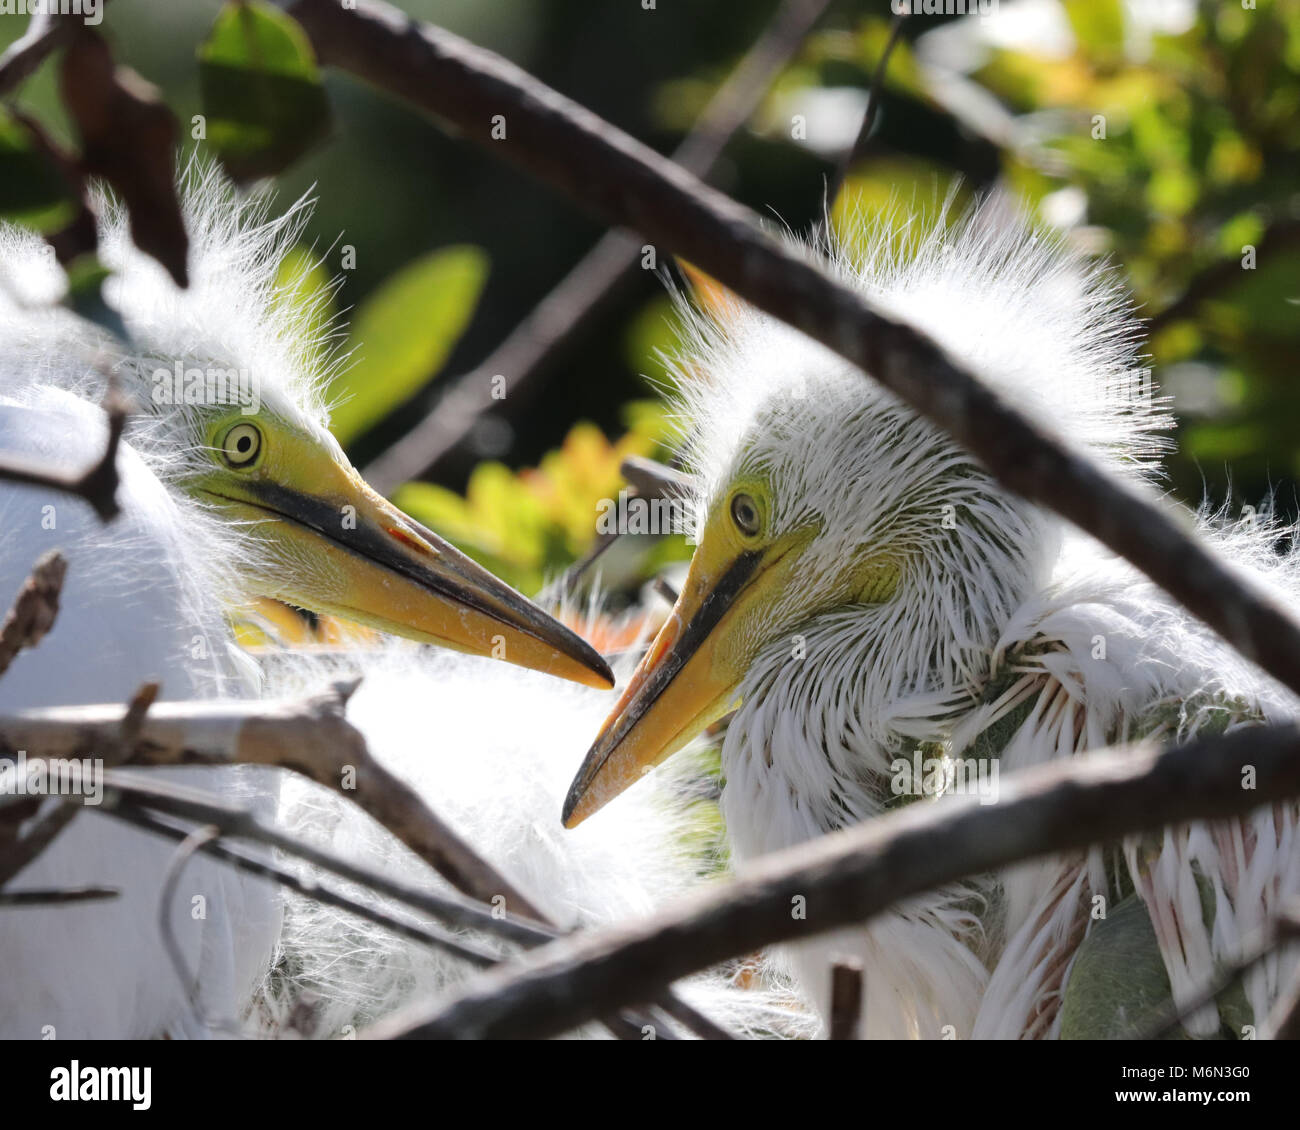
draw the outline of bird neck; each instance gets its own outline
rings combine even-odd
[[[913,562],[888,603],[847,607],[820,615],[760,652],[742,687],[742,705],[728,727],[722,755],[725,780],[723,803],[735,849],[742,858],[780,849],[875,816],[899,801],[891,788],[895,763],[946,741],[955,722],[978,702],[988,682],[993,648],[1014,611],[1040,581],[1052,539],[1043,538],[1036,561],[1010,551],[977,574],[935,554]]]

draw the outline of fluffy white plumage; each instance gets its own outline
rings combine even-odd
[[[311,655],[283,655],[265,672],[235,644],[227,615],[257,589],[258,545],[195,501],[182,484],[205,458],[203,409],[152,412],[153,372],[175,366],[245,368],[256,374],[262,406],[332,450],[320,396],[322,343],[305,319],[271,298],[280,261],[301,230],[303,205],[274,221],[256,201],[236,200],[215,173],[194,168],[183,178],[182,195],[191,243],[191,289],[178,292],[158,266],[130,245],[122,212],[102,200],[101,254],[116,276],[110,295],[133,337],[135,351],[124,357],[86,323],[48,304],[57,297],[58,272],[34,235],[0,225],[0,266],[9,285],[0,292],[0,450],[75,466],[102,451],[105,429],[97,354],[104,348],[142,412],[132,417],[119,456],[121,518],[103,527],[84,504],[55,492],[0,483],[0,601],[16,592],[39,554],[58,546],[70,562],[55,630],[0,678],[0,710],[127,699],[147,679],[162,678],[164,697],[256,696],[318,686],[337,671]],[[464,974],[452,963],[377,928],[295,901],[281,938],[281,904],[269,886],[202,856],[190,860],[170,922],[200,989],[196,1012],[164,948],[158,922],[162,877],[175,846],[88,810],[10,884],[13,890],[97,884],[120,889],[119,899],[77,907],[0,911],[0,1036],[36,1038],[198,1036],[280,1030],[301,987],[321,991],[320,1035],[360,1024]],[[558,815],[571,760],[602,709],[600,693],[493,662],[396,642],[352,654],[346,669],[366,676],[348,711],[382,761],[420,787],[433,805],[566,926],[641,913],[699,880],[710,859],[686,849],[690,802],[658,793],[576,835],[563,832]],[[289,778],[281,815],[291,827],[350,855],[435,883],[428,868],[360,813]],[[281,781],[272,771],[176,770],[172,778],[275,815]],[[730,992],[720,975],[703,979],[690,991],[722,1006],[740,1027],[762,1023],[768,995]],[[192,917],[194,897],[203,896],[206,918]]]
[[[700,768],[689,760],[651,782],[618,810],[600,815],[575,831],[564,830],[558,816],[574,763],[574,753],[595,729],[609,705],[609,695],[489,661],[413,647],[396,641],[377,651],[350,654],[333,673],[365,676],[347,709],[378,759],[415,788],[467,841],[565,929],[602,925],[649,913],[677,895],[724,874],[714,805],[699,798]],[[311,1034],[328,1039],[446,990],[474,972],[459,960],[312,901],[296,897],[288,902],[279,963],[267,986],[266,1013],[274,1030],[281,1031],[302,991],[316,995]],[[358,810],[312,784],[290,779],[282,792],[279,823],[297,835],[411,883],[444,887],[428,867]],[[741,989],[724,967],[681,983],[678,991],[712,1018],[744,1033],[810,1033],[814,1026],[785,981],[773,975]],[[286,693],[316,683],[326,674],[297,662],[281,668],[275,684]],[[359,890],[354,894],[403,917],[402,910]]]
[[[156,368],[234,366],[254,371],[266,406],[331,444],[319,399],[320,368],[308,362],[318,344],[299,315],[270,300],[276,269],[301,228],[302,206],[271,222],[263,204],[236,202],[215,171],[194,166],[183,178],[182,195],[191,242],[191,289],[178,291],[158,264],[131,245],[123,211],[100,199],[100,258],[115,272],[108,293],[134,339],[127,353],[58,304],[61,273],[37,235],[0,224],[0,450],[75,468],[102,452],[105,434],[102,367],[112,365],[137,408],[119,453],[121,519],[104,527],[83,503],[54,491],[0,484],[0,601],[12,599],[39,554],[58,547],[69,561],[59,620],[39,648],[21,654],[0,682],[0,710],[127,699],[147,680],[160,679],[163,699],[257,694],[260,678],[255,665],[235,647],[226,613],[247,598],[250,554],[240,535],[177,488],[202,451],[197,409],[151,413]],[[0,913],[0,947],[7,973],[0,997],[0,1035],[39,1038],[48,1027],[60,1038],[209,1034],[206,1019],[194,1015],[164,949],[157,922],[159,886],[173,846],[88,810],[11,884],[13,890],[98,884],[121,891],[111,902]],[[269,886],[201,857],[187,868],[184,890],[205,900],[210,918],[194,919],[189,903],[172,912],[173,930],[190,968],[199,974],[216,1020],[238,1017],[275,947],[279,906]],[[265,771],[185,771],[175,778],[272,812],[276,802],[277,777]]]
[[[690,339],[676,363],[687,463],[701,485],[694,501],[700,532],[739,484],[762,482],[769,540],[809,526],[817,530],[791,582],[767,606],[722,750],[725,816],[738,857],[750,858],[874,816],[899,800],[891,789],[893,761],[914,753],[1000,756],[1003,772],[1141,735],[1185,737],[1203,728],[1294,715],[1296,703],[1130,567],[1053,516],[1009,494],[949,438],[831,352],[771,318],[735,302],[707,315],[684,310]],[[1127,842],[1121,850],[1026,866],[919,898],[861,928],[795,947],[791,956],[807,993],[825,1008],[830,956],[843,951],[861,957],[866,970],[865,1036],[1033,1036],[1059,1034],[1072,961],[1091,924],[1089,897],[1101,893],[1114,905],[1134,885],[1149,911],[1176,1001],[1186,1001],[1300,883],[1295,807],[1287,806],[1221,825],[1174,830],[1157,842]],[[858,224],[853,253],[829,247],[831,268],[890,314],[920,329],[1052,434],[1151,489],[1169,413],[1137,363],[1138,327],[1116,282],[1032,228],[996,197],[962,219],[914,225],[899,249],[886,225]],[[1264,524],[1235,526],[1201,517],[1199,531],[1240,567],[1262,575],[1293,605],[1300,596],[1300,557],[1272,550],[1279,532]],[[887,560],[898,581],[887,599],[860,599],[844,585],[855,559]],[[1264,963],[1246,984],[1251,1012],[1259,1023],[1295,956]],[[1199,1036],[1217,1032],[1221,1019],[1209,1008],[1189,1026]],[[1202,915],[1196,873],[1209,885],[1213,915]]]

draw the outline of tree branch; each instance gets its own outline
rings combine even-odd
[[[346,719],[342,709],[355,685],[339,684],[332,692],[292,701],[159,704],[152,709],[129,742],[127,763],[138,765],[267,765],[290,769],[339,793],[366,811],[461,891],[487,903],[500,894],[517,913],[540,919],[540,912],[503,876],[479,858],[406,784],[392,775],[370,755],[363,736]],[[122,741],[123,707],[108,705],[51,708],[0,718],[0,749],[25,750],[29,757],[63,757],[110,749]]]
[[[1171,323],[1194,316],[1201,303],[1241,280],[1243,269],[1239,255],[1216,262],[1194,277],[1180,296],[1153,316],[1145,326],[1151,336]],[[1279,220],[1268,227],[1256,244],[1255,265],[1270,259],[1278,253],[1300,243],[1300,220]]]
[[[71,472],[28,457],[21,457],[0,452],[0,480],[8,480],[22,484],[51,488],[78,496],[91,505],[102,522],[109,522],[121,511],[115,498],[119,480],[116,464],[117,453],[126,419],[127,403],[111,380],[104,404],[108,419],[108,434],[104,454],[83,472]]]
[[[753,304],[838,352],[970,450],[1007,487],[1058,512],[1138,567],[1250,659],[1300,694],[1300,627],[1271,593],[1187,533],[1180,519],[1090,459],[1048,435],[920,332],[879,312],[866,297],[830,279],[818,265],[762,231],[754,214],[502,58],[372,0],[359,0],[354,10],[334,0],[296,0],[289,10],[307,31],[320,58],[461,127],[467,135],[531,172],[614,224],[640,231],[648,240],[687,259]],[[506,115],[507,137],[489,139],[492,115]]]
[[[41,64],[81,23],[80,18],[41,11],[31,16],[26,31],[0,55],[0,97],[10,94],[38,69]]]
[[[845,151],[837,168],[835,178],[827,195],[829,201],[833,202],[852,172],[852,168],[860,160],[868,145],[879,109],[879,101],[888,62],[901,36],[903,24],[908,15],[908,9],[904,8],[894,13],[889,34],[872,76],[868,92],[868,97],[859,131],[849,148]]]
[[[438,817],[409,786],[383,768],[369,752],[363,735],[348,722],[342,710],[356,683],[337,685],[330,693],[285,702],[159,703],[144,718],[128,709],[124,726],[122,708],[115,705],[60,707],[0,717],[0,750],[25,750],[29,757],[54,758],[123,749],[115,764],[220,766],[238,764],[275,766],[292,770],[350,799],[422,858],[456,889],[485,904],[503,896],[508,910],[547,926],[550,922],[531,900]],[[668,990],[652,994],[667,1013],[705,1038],[724,1038],[727,1033]],[[640,1030],[641,1020],[624,1028]],[[76,807],[55,810],[76,813]]]
[[[703,890],[646,920],[556,941],[517,965],[476,978],[456,1000],[410,1009],[375,1027],[373,1035],[440,1038],[536,1037],[571,1028],[598,1010],[607,1010],[695,970],[772,943],[802,940],[841,927],[861,923],[901,900],[947,883],[1034,857],[1072,850],[1190,820],[1223,818],[1300,795],[1300,724],[1247,728],[1161,752],[1153,741],[1054,763],[1004,777],[999,804],[982,807],[974,797],[919,804],[756,861],[733,882]],[[803,900],[806,918],[791,915],[794,899]],[[1244,789],[1246,767],[1251,767],[1254,789]]]
[[[38,560],[0,628],[0,676],[4,673],[21,649],[36,646],[52,626],[58,612],[60,593],[66,573],[66,561],[56,549],[45,554]]]

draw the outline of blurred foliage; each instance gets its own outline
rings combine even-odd
[[[626,432],[612,444],[593,423],[580,423],[572,428],[559,448],[547,454],[537,467],[514,472],[498,462],[481,462],[472,473],[465,495],[428,483],[409,483],[397,492],[393,501],[416,518],[456,543],[461,549],[516,587],[531,593],[583,553],[592,540],[598,502],[615,497],[624,486],[619,464],[629,455],[663,457],[670,430],[659,403],[641,400],[625,406]]]
[[[328,103],[311,45],[297,23],[271,5],[260,2],[226,4],[198,52],[199,72],[207,139],[233,178],[243,181],[280,172],[328,132]]]
[[[1087,254],[1109,256],[1133,290],[1142,314],[1161,318],[1148,347],[1157,382],[1174,396],[1181,452],[1170,460],[1171,485],[1184,499],[1256,503],[1274,486],[1283,511],[1294,514],[1300,383],[1293,379],[1300,343],[1300,0],[1259,0],[1255,7],[1196,0],[1004,0],[991,18],[912,17],[885,73],[876,128],[841,191],[827,201],[827,186],[861,122],[866,90],[891,29],[886,2],[836,2],[729,147],[714,183],[796,232],[827,216],[846,241],[855,239],[855,216],[883,217],[902,241],[908,217],[1004,183]],[[315,182],[319,201],[306,246],[283,267],[281,296],[300,305],[325,342],[337,312],[353,322],[330,392],[338,406],[333,426],[362,466],[434,404],[449,380],[485,357],[540,300],[599,233],[577,210],[461,140],[336,74],[320,74],[291,22],[269,6],[115,0],[104,26],[120,58],[159,85],[184,126],[206,111],[209,147],[247,172],[300,158],[276,178],[284,205]],[[532,592],[591,546],[597,501],[618,495],[623,455],[669,455],[661,397],[672,381],[662,359],[677,347],[671,304],[651,271],[644,273],[547,376],[543,394],[523,407],[500,405],[503,462],[480,462],[473,449],[446,468],[443,482],[407,484],[397,501],[519,587]],[[589,5],[576,0],[406,0],[398,6],[493,48],[663,151],[675,145],[763,28],[777,4]],[[71,136],[47,63],[22,91],[17,103],[64,145]],[[37,159],[17,120],[0,118],[0,171]],[[677,537],[639,555],[626,587],[689,551]],[[35,215],[55,203],[51,190],[23,200],[0,184],[0,204]],[[324,121],[311,107],[326,92],[333,134],[308,152]],[[220,69],[245,70],[231,99]],[[16,20],[0,22],[0,44],[22,31]]]
[[[1300,455],[1294,422],[1300,418],[1300,387],[1294,377],[1300,341],[1296,302],[1300,292],[1300,242],[1294,234],[1300,210],[1300,3],[1262,0],[1254,11],[1237,4],[1162,5],[1169,19],[1134,41],[1138,6],[1088,0],[1064,5],[1076,43],[1065,57],[1044,57],[1024,48],[995,48],[972,76],[1025,120],[1040,120],[1048,128],[1040,140],[1005,154],[1005,177],[1039,204],[1065,184],[1081,190],[1087,200],[1085,238],[1121,265],[1145,316],[1162,312],[1217,263],[1237,261],[1203,302],[1164,324],[1148,344],[1157,381],[1171,394],[1180,425],[1180,454],[1170,462],[1175,488],[1195,502],[1204,489],[1217,500],[1233,489],[1239,502],[1255,503],[1276,485],[1282,509],[1293,514]],[[1248,266],[1252,247],[1260,252],[1272,230],[1291,246]]]
[[[453,245],[428,254],[400,269],[361,305],[351,323],[348,351],[353,362],[330,383],[330,395],[335,404],[330,426],[344,445],[405,402],[442,369],[475,310],[488,273],[487,258],[479,248]]]
[[[33,228],[43,233],[53,232],[69,222],[76,213],[76,205],[69,186],[52,159],[41,147],[29,126],[0,107],[0,216]]]

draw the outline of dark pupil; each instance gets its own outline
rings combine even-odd
[[[736,506],[736,516],[740,525],[745,528],[749,528],[753,526],[755,522],[755,513],[752,504],[745,500],[738,500]]]
[[[251,439],[246,435],[239,438],[237,442],[237,448],[242,453],[247,452],[251,446]]]

